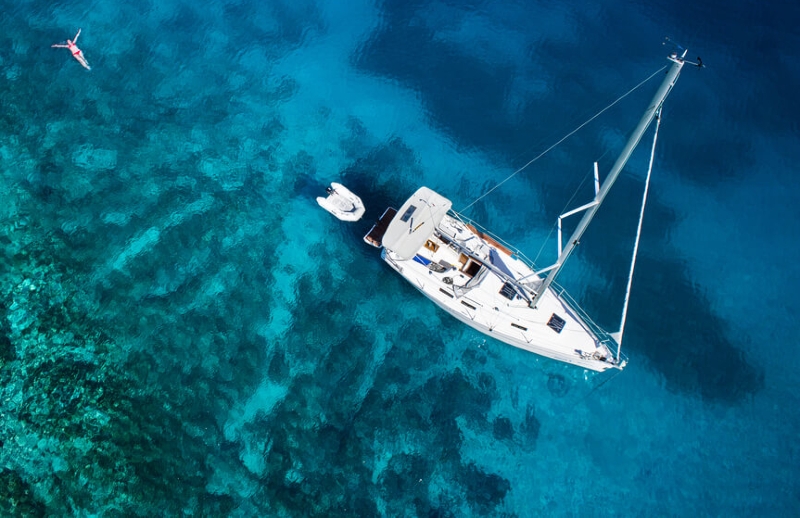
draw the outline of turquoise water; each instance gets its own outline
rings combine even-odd
[[[797,381],[799,222],[795,176],[800,129],[793,85],[800,83],[798,9],[794,4],[717,4],[385,1],[155,2],[36,3],[0,1],[3,23],[0,83],[0,191],[0,515],[398,516],[601,515],[646,516],[789,516],[800,506]],[[624,373],[595,375],[491,341],[439,311],[387,267],[360,238],[388,204],[397,205],[424,183],[463,207],[665,63],[665,35],[703,57],[707,69],[686,68],[666,106],[623,349],[631,360]],[[597,159],[605,172],[657,86],[653,82],[476,205],[467,213],[544,264],[556,257],[551,225]],[[637,153],[559,280],[608,329],[618,326],[647,153]],[[368,215],[355,225],[336,221],[313,202],[330,181],[340,181],[363,197]],[[53,44],[71,37],[78,29],[90,72]],[[570,207],[590,199],[584,184]]]

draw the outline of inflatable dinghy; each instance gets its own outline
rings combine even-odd
[[[343,221],[357,221],[363,216],[365,209],[361,199],[339,183],[333,182],[326,190],[329,196],[325,197],[317,197],[316,200],[319,205],[339,219]]]

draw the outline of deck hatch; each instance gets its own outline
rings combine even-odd
[[[506,282],[500,290],[500,294],[510,300],[514,300],[517,294],[516,290],[513,284]]]
[[[415,212],[416,208],[414,205],[410,205],[406,211],[403,214],[400,219],[400,221],[405,222],[407,222],[413,213]]]
[[[555,331],[560,334],[564,327],[566,322],[564,319],[553,313],[547,324],[547,326]]]

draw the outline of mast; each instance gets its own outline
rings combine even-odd
[[[567,244],[561,252],[553,268],[548,274],[530,304],[531,307],[535,307],[540,299],[549,287],[574,249],[593,218],[599,207],[621,172],[647,129],[650,125],[676,82],[682,68],[685,63],[684,58],[688,51],[684,51],[680,58],[675,52],[667,58],[673,63],[647,109],[641,119],[596,195],[593,201],[589,205],[584,215],[578,224]]]

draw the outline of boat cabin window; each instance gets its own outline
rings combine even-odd
[[[411,216],[412,216],[416,209],[415,205],[410,205],[408,209],[403,214],[400,219],[403,222],[407,222]]]

